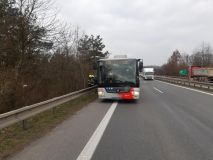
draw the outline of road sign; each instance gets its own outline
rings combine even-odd
[[[188,71],[185,69],[183,69],[179,71],[179,75],[183,76],[187,76],[188,75]]]

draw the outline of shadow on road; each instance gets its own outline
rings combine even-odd
[[[136,104],[137,102],[137,100],[111,100],[105,99],[107,100],[100,100],[100,103],[110,103],[117,102],[121,104]]]

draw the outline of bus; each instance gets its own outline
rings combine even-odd
[[[131,100],[135,100],[139,99],[140,95],[140,88],[139,71],[141,71],[143,67],[143,63],[142,60],[138,59],[130,58],[114,58],[110,59],[102,59],[98,60],[97,76],[98,84],[98,95],[99,99],[112,99]]]

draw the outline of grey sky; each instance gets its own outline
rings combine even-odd
[[[194,48],[197,48],[204,41],[213,44],[213,23],[212,19],[213,15],[213,0],[59,0],[56,2],[60,10],[59,16],[67,22],[79,26],[88,34],[100,34],[103,39],[108,51],[114,54],[126,54],[130,57],[135,57],[144,59],[145,65],[160,65],[166,62],[168,57],[170,56],[173,50],[178,49],[183,53],[183,52],[191,54]]]

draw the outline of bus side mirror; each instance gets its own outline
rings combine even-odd
[[[103,70],[103,66],[99,65],[99,70],[102,71]]]
[[[143,62],[141,60],[139,63],[139,72],[142,72],[143,66]]]

